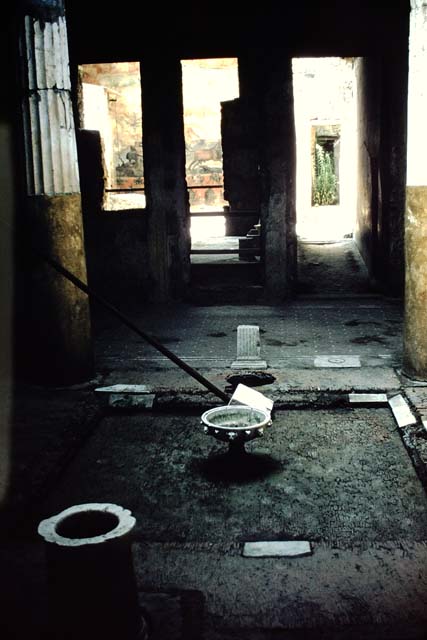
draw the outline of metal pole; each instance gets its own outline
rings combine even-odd
[[[163,345],[157,340],[140,329],[137,325],[106,299],[101,296],[72,273],[60,264],[35,248],[31,247],[31,250],[48,263],[48,264],[91,298],[107,309],[129,328],[159,351],[215,395],[225,402],[229,402],[229,396],[218,387],[208,380],[192,367]]]

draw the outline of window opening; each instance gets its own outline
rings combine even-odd
[[[124,210],[145,208],[143,161],[143,145],[140,62],[122,62],[120,63],[84,64],[79,67],[82,85],[83,127],[90,130],[99,130],[101,138],[105,178],[103,210]]]

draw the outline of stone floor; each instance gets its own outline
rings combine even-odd
[[[365,624],[379,625],[378,638],[384,621],[427,621],[424,607],[427,584],[427,498],[402,443],[389,409],[348,408],[331,410],[279,411],[266,437],[247,446],[249,452],[241,463],[231,462],[224,445],[204,435],[197,415],[107,415],[49,496],[42,509],[48,514],[55,513],[72,504],[108,501],[125,505],[136,516],[135,557],[141,589],[155,591],[198,590],[204,602],[203,618],[205,638],[215,637],[222,628],[244,637],[254,628],[281,630],[360,622],[361,611]],[[241,557],[242,542],[251,540],[307,540],[313,543],[312,558],[248,559]],[[400,608],[396,608],[394,600],[398,594]]]
[[[258,389],[275,401],[274,421],[263,437],[247,445],[248,455],[237,464],[228,458],[225,445],[205,435],[199,420],[203,410],[223,402],[142,340],[107,316],[96,315],[97,379],[73,389],[46,389],[17,385],[14,390],[9,502],[1,515],[0,540],[4,614],[0,618],[0,638],[49,638],[45,550],[35,531],[39,520],[71,505],[88,501],[114,502],[132,510],[137,522],[132,550],[140,601],[151,620],[153,640],[332,640],[422,640],[427,622],[427,432],[422,422],[427,414],[426,387],[408,379],[400,372],[402,317],[399,301],[371,295],[352,297],[298,298],[280,306],[196,306],[188,304],[150,307],[136,300],[128,312],[136,323],[152,334],[222,390],[229,390],[239,324],[257,324],[261,332],[261,353],[274,380]],[[104,407],[94,389],[102,384],[143,383],[156,396],[151,410],[115,410]],[[248,558],[241,556],[244,541],[309,540],[313,555],[301,558]],[[388,406],[349,406],[349,392],[376,391],[391,397],[400,392],[407,400],[416,422],[399,428]]]
[[[236,355],[237,341],[237,325],[251,324],[260,326],[262,355],[272,368],[311,368],[317,355],[358,355],[369,366],[397,364],[401,361],[401,337],[402,315],[400,305],[392,301],[373,299],[346,299],[339,302],[335,301],[297,300],[278,306],[233,306],[197,307],[190,305],[179,305],[167,308],[154,306],[148,310],[133,311],[133,319],[138,322],[143,330],[147,331],[182,358],[202,368],[229,368]],[[157,365],[169,369],[173,366],[169,360],[124,327],[118,327],[117,323],[108,319],[100,333],[97,345],[99,366],[103,371],[116,370],[125,363],[129,369],[136,368],[143,369]]]

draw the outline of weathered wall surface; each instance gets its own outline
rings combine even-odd
[[[403,370],[408,377],[427,381],[427,164],[426,160],[427,144],[427,127],[426,116],[427,104],[426,77],[425,73],[427,60],[427,0],[411,0],[409,57],[407,175],[405,228],[405,256],[406,260],[405,283],[405,310]]]
[[[30,250],[26,242],[63,266],[85,283],[87,278],[84,252],[80,193],[50,196],[39,195],[29,197],[26,206],[26,218],[19,222],[26,228],[20,243],[20,271],[17,280],[18,291],[17,302],[18,319],[17,368],[20,375],[32,381],[58,385],[75,383],[87,379],[93,370],[90,323],[87,296]]]
[[[404,341],[404,360],[403,364],[405,373],[412,378],[426,380],[427,376],[427,316],[426,312],[427,304],[427,275],[425,267],[427,263],[427,186],[408,186],[407,190],[406,215],[406,234],[405,243],[406,265],[405,312]]]
[[[357,214],[355,238],[369,271],[373,284],[386,293],[400,296],[403,290],[404,270],[404,258],[403,251],[405,196],[407,52],[396,43],[398,53],[394,55],[370,57],[356,61],[357,88],[358,148],[358,183]]]

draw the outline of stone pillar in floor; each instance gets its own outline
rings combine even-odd
[[[185,142],[184,137],[181,66],[179,59],[164,60],[157,55],[154,59],[146,58],[141,62],[144,141],[144,164],[145,190],[147,202],[149,266],[151,285],[151,299],[158,301],[185,298],[190,276],[190,227],[188,194],[185,176]]]
[[[62,0],[31,0],[26,3],[20,31],[20,63],[23,88],[22,103],[27,196],[24,205],[25,215],[19,222],[23,238],[28,238],[31,244],[64,266],[82,280],[86,282],[86,269],[75,133],[72,107],[66,24]],[[20,330],[17,347],[19,368],[24,376],[37,383],[56,384],[72,384],[88,379],[93,371],[89,302],[86,295],[25,248],[18,238],[18,245],[23,247],[18,298]]]
[[[427,380],[427,118],[427,82],[425,72],[427,65],[427,0],[411,0],[409,63],[408,114],[407,179],[405,230],[405,312],[403,372],[412,379]]]

